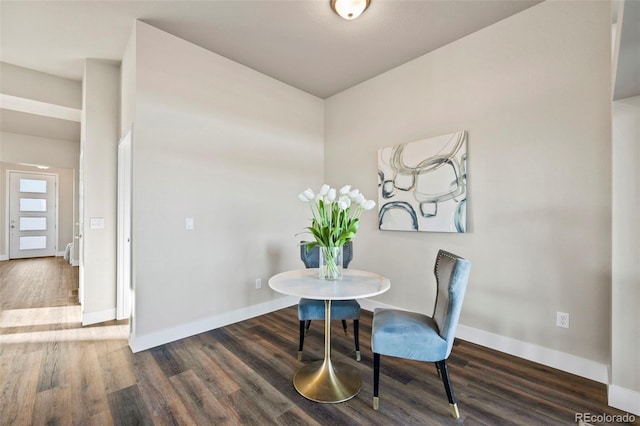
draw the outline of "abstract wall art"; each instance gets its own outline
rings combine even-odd
[[[459,131],[455,133],[378,149],[378,182],[379,230],[386,230],[433,232],[449,232],[462,233],[466,232],[467,172],[467,131]]]

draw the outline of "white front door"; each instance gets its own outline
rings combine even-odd
[[[10,235],[9,242],[10,246],[9,255],[11,259],[35,257],[55,256],[57,248],[57,204],[57,176],[48,174],[10,172],[9,183],[9,215]]]

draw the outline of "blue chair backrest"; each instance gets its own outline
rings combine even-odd
[[[307,250],[307,246],[308,242],[304,241],[301,241],[300,248],[300,257],[306,268],[319,268],[319,247],[315,246],[309,250]],[[343,267],[348,268],[353,256],[353,245],[351,240],[343,246]]]
[[[434,270],[437,284],[437,289],[436,302],[434,308],[433,319],[438,327],[440,336],[448,342],[447,358],[451,351],[467,285],[469,277],[471,262],[458,256],[443,250],[439,250]]]

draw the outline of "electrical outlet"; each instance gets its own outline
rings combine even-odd
[[[261,282],[261,278],[257,278],[255,281],[255,283],[256,289],[260,289],[262,284]]]
[[[559,312],[557,312],[556,326],[558,327],[565,328],[569,328],[569,313]]]
[[[194,228],[194,219],[192,218],[186,218],[185,224],[185,228],[188,230],[193,230]]]

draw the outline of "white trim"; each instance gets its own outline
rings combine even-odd
[[[116,254],[117,260],[116,301],[117,319],[129,318],[132,310],[131,305],[132,293],[131,289],[132,277],[132,247],[131,243],[132,235],[132,183],[132,127],[119,142],[117,150],[117,220],[116,233],[117,239]]]
[[[7,255],[0,255],[0,261],[7,261],[9,260],[9,256]]]
[[[129,346],[134,353],[188,337],[211,330],[262,315],[297,304],[299,299],[292,296],[287,296],[270,301],[254,305],[184,324],[145,335],[130,336]]]
[[[82,312],[82,325],[84,326],[99,323],[116,319],[116,309],[112,308],[107,310],[89,313]]]
[[[499,335],[475,328],[459,324],[457,328],[456,337],[460,339],[535,362],[605,384],[609,382],[608,365],[591,360],[544,347],[512,338]],[[372,311],[377,307],[384,308],[401,309],[378,302],[364,299],[359,301],[362,308]]]
[[[77,259],[72,259],[71,264],[71,266],[78,267],[79,265],[79,260]]]
[[[360,304],[362,309],[364,309],[373,312],[375,308],[398,309],[402,309],[397,307],[379,302],[374,300],[366,299],[357,299]]]
[[[0,108],[22,112],[71,121],[77,122],[81,122],[81,110],[77,109],[49,103],[4,94],[0,94]]]
[[[640,416],[640,392],[635,390],[628,389],[612,384],[608,386],[608,405],[615,408]]]
[[[58,251],[55,256],[58,257],[63,257],[65,253],[64,251]]]
[[[6,170],[5,187],[5,224],[3,224],[5,231],[4,251],[7,253],[6,256],[8,261],[10,254],[10,206],[9,208],[10,200],[10,171],[9,169]]]
[[[456,337],[477,344],[538,363],[605,384],[609,382],[608,365],[570,354],[511,338],[460,324],[457,329]]]

